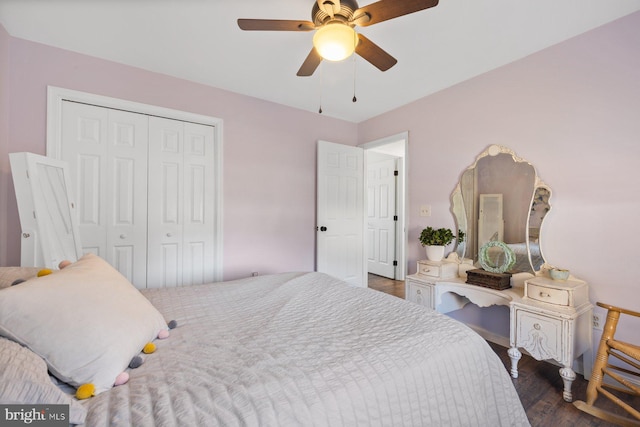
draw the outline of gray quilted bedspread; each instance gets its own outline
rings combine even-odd
[[[179,322],[168,339],[157,341],[157,352],[146,356],[143,366],[130,371],[130,382],[82,402],[88,410],[86,426],[486,426],[524,426],[529,424],[507,371],[499,359],[482,338],[461,323],[428,309],[379,292],[350,286],[338,280],[319,273],[289,273],[199,286],[142,291],[166,318]]]

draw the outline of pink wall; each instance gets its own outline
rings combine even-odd
[[[0,65],[5,89],[8,69],[11,92],[2,91],[0,103],[10,106],[10,120],[7,132],[7,113],[0,109],[0,142],[9,142],[8,150],[0,145],[1,188],[8,185],[10,190],[0,206],[0,242],[8,241],[9,250],[4,258],[0,252],[0,266],[19,263],[19,226],[12,186],[8,184],[6,151],[32,151],[44,154],[46,85],[52,85],[219,117],[224,120],[224,204],[225,278],[243,277],[254,271],[312,270],[314,266],[315,168],[315,141],[323,139],[349,144],[362,143],[409,130],[409,264],[411,273],[424,252],[417,242],[419,231],[427,225],[453,227],[448,198],[462,170],[490,144],[506,145],[535,165],[541,178],[553,188],[552,209],[543,227],[543,249],[549,262],[568,269],[591,284],[591,301],[604,301],[640,311],[639,286],[633,260],[640,236],[640,167],[640,12],[360,124],[352,124],[46,46],[12,38],[0,30]],[[418,216],[418,206],[430,203],[434,215],[427,219]],[[481,324],[479,310],[471,308],[459,314]],[[491,326],[505,325],[504,310],[497,309]],[[631,327],[622,328],[631,335]]]
[[[3,207],[7,205],[8,180],[7,176],[9,172],[8,147],[9,107],[9,84],[7,76],[9,75],[9,37],[4,28],[0,24],[0,205],[2,208],[0,211],[0,236],[6,236],[7,225],[6,216],[6,209]],[[7,239],[0,238],[0,266],[7,258]]]
[[[10,104],[11,121],[4,141],[8,141],[8,148],[2,150],[2,186],[9,186],[8,194],[3,197],[0,218],[6,218],[6,228],[1,228],[0,242],[8,242],[9,250],[5,257],[0,259],[0,265],[19,265],[19,221],[5,152],[26,151],[45,154],[46,120],[46,86],[50,85],[217,117],[223,119],[224,184],[224,277],[228,279],[247,276],[253,271],[264,273],[281,271],[314,269],[315,226],[315,177],[316,141],[322,139],[353,145],[357,139],[357,125],[350,123],[154,73],[10,37],[0,32],[0,45],[9,44],[11,52],[8,80],[5,65],[2,69],[4,81],[10,81],[11,93],[2,95],[2,101]]]
[[[358,138],[361,143],[402,131],[409,130],[409,272],[415,272],[415,261],[423,257],[423,250],[416,241],[420,231],[425,225],[454,227],[448,199],[462,171],[489,145],[497,144],[508,146],[535,166],[539,175],[552,189],[552,209],[543,226],[543,250],[549,263],[566,268],[590,283],[591,301],[602,301],[640,311],[640,284],[635,266],[635,257],[640,241],[640,58],[640,13],[636,13],[613,23],[360,124]],[[432,204],[432,218],[421,218],[418,211],[420,204]]]

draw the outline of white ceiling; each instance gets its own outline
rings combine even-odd
[[[0,21],[10,35],[138,67],[317,113],[321,102],[323,114],[357,123],[518,59],[640,9],[639,0],[442,0],[436,7],[366,27],[357,29],[397,59],[399,63],[384,73],[359,57],[338,63],[323,62],[312,77],[297,77],[296,73],[311,48],[313,32],[271,32],[241,31],[235,22],[239,18],[311,20],[311,9],[315,0],[0,0]],[[357,102],[353,104],[354,80]],[[374,2],[362,0],[360,6]]]

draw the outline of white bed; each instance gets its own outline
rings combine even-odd
[[[73,400],[73,407],[86,409],[85,425],[90,426],[411,426],[524,426],[530,425],[505,367],[483,339],[464,325],[439,313],[380,292],[354,287],[321,273],[287,273],[191,287],[147,290],[141,291],[167,321],[176,319],[178,326],[170,331],[169,338],[155,341],[158,350],[145,356],[145,364],[135,369],[127,369],[129,381],[81,401]]]

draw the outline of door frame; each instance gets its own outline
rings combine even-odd
[[[398,160],[399,169],[398,182],[398,187],[396,192],[398,221],[396,225],[396,252],[397,264],[395,274],[396,280],[405,280],[407,269],[406,263],[408,235],[407,224],[408,182],[408,147],[409,135],[408,130],[400,133],[358,145],[360,147],[364,149],[364,169],[366,172],[367,162],[367,151],[403,141],[404,145],[404,153]],[[363,243],[363,253],[365,265],[366,265],[366,251],[367,245],[366,239]],[[367,188],[367,175],[365,172],[364,177],[364,188]],[[366,219],[367,218],[363,218],[363,228],[366,228]],[[365,201],[365,207],[367,207],[366,192],[364,193]],[[366,229],[363,231],[365,240],[366,238]]]
[[[131,101],[99,95],[52,86],[47,86],[47,107],[46,156],[57,159],[61,159],[62,139],[62,106],[65,101],[76,102],[148,115],[212,126],[214,130],[214,136],[215,180],[214,184],[215,220],[215,231],[214,241],[215,253],[213,262],[216,266],[214,276],[214,281],[221,281],[223,277],[223,177],[223,120],[219,118]]]

